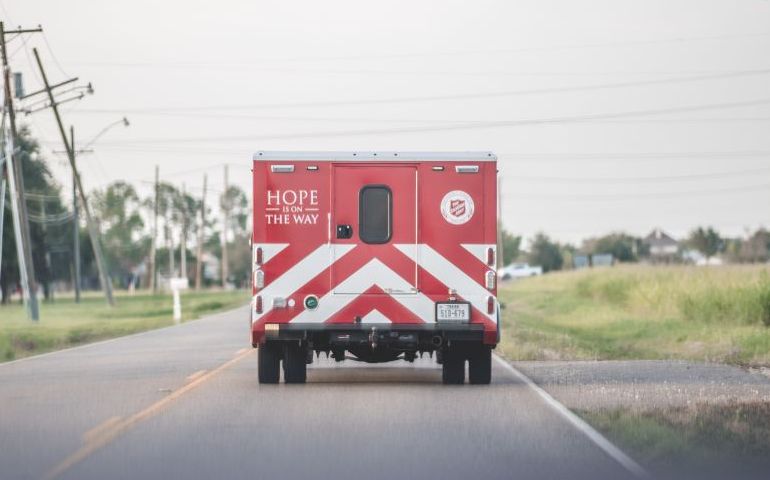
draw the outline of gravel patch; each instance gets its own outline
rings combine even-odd
[[[701,404],[731,404],[737,402],[770,402],[770,379],[765,371],[749,370],[729,365],[682,361],[543,361],[513,362],[514,366],[525,374],[570,409],[589,410],[602,410],[618,408],[646,410],[671,407],[682,407]]]

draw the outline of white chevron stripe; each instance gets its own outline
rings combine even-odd
[[[495,244],[461,244],[461,246],[473,255],[480,261],[486,265],[488,260],[487,256],[487,252],[490,247],[494,250],[495,259],[497,254]]]
[[[324,244],[316,249],[306,257],[285,272],[257,294],[262,296],[263,314],[257,314],[255,302],[252,302],[252,324],[272,310],[272,299],[276,296],[287,297],[331,265],[332,259],[339,259],[352,250],[356,245]]]
[[[479,283],[475,281],[459,268],[426,244],[419,244],[417,259],[413,255],[413,245],[403,245],[399,244],[394,246],[414,260],[429,273],[435,277],[449,288],[455,290],[461,297],[470,302],[478,310],[492,321],[496,323],[496,315],[487,313],[486,299],[491,293]]]
[[[370,312],[363,317],[361,321],[363,323],[368,323],[387,324],[392,323],[392,321],[375,308]]]
[[[411,287],[410,283],[405,280],[379,260],[375,258],[349,277],[339,284],[340,288],[349,289],[356,289],[346,291],[365,291],[375,285],[388,285],[400,290],[405,290]],[[294,318],[290,322],[303,323],[321,323],[327,320],[353,301],[361,296],[357,294],[337,294],[330,292],[322,297],[317,308],[313,310],[305,310]],[[404,295],[392,295],[391,297],[424,321],[428,322],[434,320],[434,303],[422,293]]]
[[[254,244],[252,251],[252,265],[256,266],[256,256],[257,248],[261,247],[263,255],[262,262],[264,264],[268,263],[272,258],[286,248],[290,244],[286,243],[264,243],[260,244]]]

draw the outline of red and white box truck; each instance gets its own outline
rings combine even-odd
[[[496,156],[487,152],[437,153],[395,152],[312,152],[260,151],[253,157],[253,296],[251,304],[251,344],[258,349],[258,370],[260,383],[278,383],[282,365],[285,383],[305,383],[307,365],[322,352],[339,361],[349,359],[367,362],[412,361],[428,353],[441,364],[444,384],[464,384],[467,361],[469,383],[489,384],[491,375],[491,351],[499,341],[499,305],[497,299],[497,171]]]

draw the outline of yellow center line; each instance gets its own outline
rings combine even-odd
[[[88,431],[84,433],[82,439],[84,444],[90,442],[99,437],[102,433],[106,431],[118,423],[122,418],[118,416],[114,416],[109,418],[95,427]]]
[[[206,373],[206,370],[199,370],[190,375],[185,379],[189,382],[190,382],[196,379]]]
[[[201,374],[193,380],[154,403],[125,419],[119,419],[106,426],[102,424],[91,430],[84,435],[85,444],[78,450],[66,458],[47,473],[42,479],[51,480],[57,477],[95,452],[108,444],[140,422],[149,418],[160,412],[163,408],[182,396],[209,380],[219,373],[230,367],[254,352],[254,349],[245,349],[234,358],[207,373]]]

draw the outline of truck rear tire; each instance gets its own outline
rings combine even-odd
[[[260,384],[278,384],[280,376],[280,367],[281,351],[280,346],[272,342],[266,342],[258,347],[258,376]]]
[[[465,375],[465,359],[461,352],[452,349],[448,349],[443,353],[442,376],[443,384],[452,385],[461,385],[464,383]]]
[[[307,351],[301,344],[292,342],[286,344],[283,352],[284,354],[283,359],[284,381],[288,384],[302,384],[306,382],[307,358]]]
[[[469,355],[468,361],[469,365],[468,371],[469,381],[470,384],[489,384],[491,381],[491,364],[492,360],[491,355],[491,348],[485,345],[481,345],[472,351]]]

